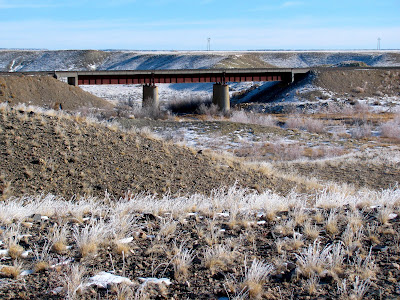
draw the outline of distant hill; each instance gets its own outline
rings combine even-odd
[[[255,51],[241,52],[205,51],[201,52],[191,51],[108,51],[86,50],[59,50],[55,51],[45,50],[0,50],[0,72],[70,70],[133,70],[156,69],[199,69],[220,67],[225,68],[277,67],[295,67],[336,66],[349,61],[362,63],[370,66],[400,66],[400,51],[395,50],[387,51]]]

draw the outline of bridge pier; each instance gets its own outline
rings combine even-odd
[[[215,106],[216,104],[220,110],[224,112],[229,112],[230,108],[230,104],[229,87],[227,84],[220,84],[218,83],[213,85],[213,98],[212,102]]]
[[[78,86],[78,77],[77,75],[72,77],[71,76],[67,77],[67,83],[70,85],[74,86]]]
[[[148,108],[151,107],[157,109],[159,108],[159,102],[158,87],[154,85],[143,85],[143,98],[142,107]]]

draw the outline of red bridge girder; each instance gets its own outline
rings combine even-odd
[[[78,75],[78,85],[95,85],[118,84],[146,84],[169,83],[186,83],[227,82],[265,81],[279,81],[283,80],[281,74],[267,75],[255,74],[251,75],[227,75],[223,76],[214,74],[188,75],[162,75],[154,74],[153,76],[135,75],[109,75],[105,74],[103,75]]]

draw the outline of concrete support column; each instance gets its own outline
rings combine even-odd
[[[229,90],[229,86],[225,84],[218,84],[218,83],[213,85],[213,104],[218,106],[219,109],[224,112],[228,112],[230,109],[230,101]]]
[[[67,82],[69,85],[78,86],[78,76],[73,76],[75,77],[67,77]]]
[[[159,107],[159,102],[158,87],[153,85],[143,85],[143,102],[142,107],[152,107],[158,109]]]

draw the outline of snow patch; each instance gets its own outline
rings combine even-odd
[[[138,280],[142,282],[144,284],[162,284],[171,285],[172,283],[170,279],[166,278],[158,278],[148,277],[150,278],[139,277]]]
[[[89,282],[84,285],[88,287],[95,285],[96,287],[105,289],[112,285],[124,283],[124,284],[131,285],[133,284],[131,280],[129,278],[116,275],[106,272],[100,272],[100,273],[94,276],[89,278]]]

